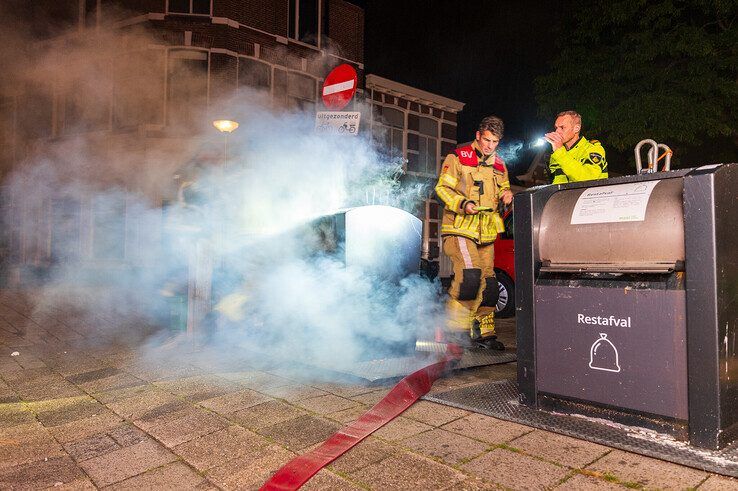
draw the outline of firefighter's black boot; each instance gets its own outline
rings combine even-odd
[[[494,350],[500,351],[504,351],[505,348],[503,343],[497,340],[497,336],[491,336],[487,337],[481,338],[475,340],[475,344],[478,348]]]

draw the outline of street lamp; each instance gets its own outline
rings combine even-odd
[[[224,168],[227,167],[228,161],[228,134],[229,134],[238,128],[239,124],[238,122],[232,120],[222,119],[214,120],[212,124],[217,129],[224,134]]]

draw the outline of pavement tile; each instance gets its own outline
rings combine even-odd
[[[24,404],[13,402],[0,404],[0,428],[6,428],[18,425],[27,424],[36,422],[35,414]]]
[[[322,491],[326,490],[337,491],[352,491],[366,489],[356,485],[345,479],[327,470],[323,469],[316,474],[300,488],[303,491]]]
[[[66,443],[99,433],[105,432],[119,425],[122,421],[121,417],[109,410],[105,409],[100,413],[91,417],[56,426],[50,427],[49,430],[59,442]]]
[[[403,413],[404,417],[425,423],[434,426],[441,426],[452,421],[459,419],[471,413],[468,411],[447,406],[432,402],[420,400],[414,404]]]
[[[292,402],[315,397],[327,395],[327,392],[305,385],[287,385],[283,386],[265,388],[261,389],[262,392],[276,398]]]
[[[51,489],[54,491],[94,491],[98,489],[94,484],[88,477],[84,476],[84,477],[77,478],[69,482],[65,483],[60,481],[56,481]]]
[[[180,462],[174,462],[133,477],[111,486],[105,489],[113,491],[136,491],[144,489],[169,490],[175,491],[194,490],[200,489],[205,482],[206,484],[206,479],[190,468],[186,465]]]
[[[370,409],[370,407],[365,405],[360,405],[344,410],[335,412],[325,415],[325,417],[338,421],[344,424],[352,422],[356,420]]]
[[[295,418],[259,430],[260,434],[271,438],[289,448],[290,450],[297,451],[324,441],[327,439],[341,427],[338,424],[308,415],[302,415]]]
[[[39,383],[43,383],[45,378],[54,377],[58,377],[58,375],[48,367],[42,367],[44,368],[26,369],[19,368],[17,369],[3,374],[3,379],[10,387],[15,388],[22,386],[30,386]]]
[[[34,419],[30,419],[22,424],[0,428],[0,444],[45,444],[54,442],[53,437],[46,428]]]
[[[43,382],[29,386],[20,387],[15,389],[23,401],[37,401],[75,397],[84,394],[81,390],[72,384],[60,377],[54,376]]]
[[[202,435],[214,432],[229,425],[229,421],[218,415],[205,410],[189,407],[187,409],[163,416],[157,419],[148,420],[144,419],[135,421],[135,424],[170,448]]]
[[[296,405],[303,407],[308,410],[320,414],[327,414],[340,411],[354,407],[358,405],[358,403],[354,401],[330,394],[322,396],[300,400],[295,402]]]
[[[148,384],[147,382],[141,379],[137,378],[130,374],[124,373],[119,373],[108,377],[90,381],[85,383],[79,384],[78,387],[91,394],[106,391],[135,387],[144,386]]]
[[[54,486],[58,483],[63,484],[85,479],[84,474],[69,456],[65,456],[36,461],[5,469],[0,470],[0,489],[40,489]]]
[[[69,351],[57,359],[53,366],[55,372],[59,373],[63,376],[68,377],[83,373],[109,368],[109,363],[89,356],[88,354]]]
[[[67,380],[73,384],[77,385],[110,377],[121,373],[121,370],[110,366],[101,368],[68,376]]]
[[[5,390],[0,390],[0,405],[4,404],[20,402],[20,397],[16,393],[9,389]]]
[[[587,467],[587,470],[611,474],[622,482],[636,483],[642,486],[650,488],[682,488],[695,487],[709,475],[702,471],[647,457],[618,450],[614,450]]]
[[[313,383],[311,386],[322,391],[343,397],[350,398],[363,394],[369,393],[377,390],[377,387],[365,385],[347,384],[323,383],[317,384]]]
[[[212,433],[198,437],[175,447],[174,451],[190,464],[199,470],[203,471],[237,458],[254,458],[260,455],[264,447],[269,446],[269,441],[253,432],[236,425],[233,425]]]
[[[582,468],[611,451],[608,447],[558,434],[541,430],[536,430],[511,441],[509,445],[522,450],[526,453],[543,459],[574,468]]]
[[[154,441],[145,441],[138,444],[130,446],[81,462],[80,465],[97,486],[104,486],[118,482],[137,475],[150,469],[155,468],[176,460],[176,456]]]
[[[156,382],[154,385],[162,389],[196,402],[220,396],[232,392],[238,391],[241,387],[235,383],[213,375],[199,375],[199,376]]]
[[[0,443],[0,469],[3,469],[20,465],[53,458],[66,457],[66,453],[58,443],[52,441],[44,444],[20,444]]]
[[[156,391],[146,391],[130,398],[107,404],[112,410],[124,417],[131,420],[151,420],[156,419],[164,415],[190,407],[189,404],[176,396],[158,390]]]
[[[422,454],[440,459],[449,464],[455,465],[481,454],[488,448],[487,444],[441,429],[435,429],[430,431],[402,440],[401,444],[412,449],[417,452]]]
[[[502,449],[496,449],[477,458],[462,466],[463,470],[481,478],[501,485],[507,488],[520,489],[544,489],[555,485],[568,474],[569,469],[538,460],[532,457]]]
[[[166,395],[167,397],[171,397],[171,395],[149,384],[140,385],[127,387],[106,389],[95,393],[94,396],[101,402],[108,405],[123,401],[127,399],[138,397],[145,398],[149,395],[155,396],[157,394]]]
[[[138,361],[130,365],[126,366],[125,370],[137,377],[150,382],[202,375],[203,371],[198,368],[188,364],[179,364],[166,361]]]
[[[140,443],[149,438],[147,434],[129,423],[125,423],[108,431],[108,435],[118,444],[123,447],[134,445]]]
[[[497,444],[506,443],[524,434],[532,431],[532,428],[515,423],[502,420],[481,414],[471,413],[469,415],[442,426],[442,429],[450,431],[490,444]]]
[[[66,444],[64,448],[75,461],[79,462],[117,450],[121,447],[115,440],[106,434],[98,434],[83,439]]]
[[[426,431],[433,430],[432,426],[412,420],[400,416],[394,419],[373,433],[375,436],[385,440],[396,441],[410,437]]]
[[[204,400],[199,402],[200,405],[221,414],[226,414],[235,412],[244,409],[272,400],[271,397],[249,389],[245,389],[236,392],[232,392],[216,397]]]
[[[576,473],[554,489],[561,490],[581,491],[596,490],[602,490],[606,491],[611,490],[621,490],[628,489],[627,487],[619,484],[607,481],[603,479],[592,476],[584,475]]]
[[[373,406],[383,399],[386,395],[390,392],[391,388],[385,388],[381,389],[375,390],[368,392],[351,397],[351,400],[361,403],[366,405]]]
[[[392,455],[400,450],[397,446],[391,445],[372,437],[368,437],[343,455],[330,464],[330,468],[342,473],[350,473],[362,468],[380,461]]]
[[[41,401],[29,405],[36,413],[37,418],[45,427],[50,427],[62,425],[103,413],[108,410],[92,398],[85,396],[62,399],[57,399],[45,401]]]
[[[484,480],[475,476],[470,476],[463,480],[447,488],[444,488],[444,491],[483,491],[500,490],[499,486],[493,483]]]
[[[738,489],[738,479],[716,475],[711,475],[703,484],[699,486],[699,491],[733,491]]]
[[[209,470],[206,475],[212,482],[226,490],[258,489],[280,468],[295,457],[295,454],[276,445],[272,445],[263,449],[262,453],[255,457],[243,457],[231,460],[222,465]]]
[[[261,371],[243,371],[239,372],[218,373],[220,376],[229,380],[240,384],[248,388],[258,391],[262,389],[284,386],[294,384],[291,380]]]
[[[403,452],[399,452],[348,475],[373,489],[392,490],[402,490],[415,489],[420,490],[443,489],[467,478],[461,472],[429,459]]]
[[[248,428],[255,429],[264,428],[296,417],[304,414],[304,411],[287,404],[277,401],[270,401],[230,414],[228,418]]]

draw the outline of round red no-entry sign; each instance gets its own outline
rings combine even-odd
[[[323,85],[322,94],[322,98],[325,105],[328,109],[335,110],[343,109],[350,101],[356,92],[357,84],[357,73],[351,65],[347,64],[342,64],[333,69],[326,78]]]

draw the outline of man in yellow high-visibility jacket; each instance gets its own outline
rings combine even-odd
[[[473,144],[458,148],[445,158],[435,191],[440,199],[445,203],[441,231],[443,238],[443,250],[452,261],[454,274],[446,307],[447,313],[446,331],[451,340],[467,345],[499,350],[504,350],[504,345],[495,338],[494,313],[497,302],[499,290],[494,271],[494,242],[498,233],[505,230],[497,209],[499,201],[510,205],[512,198],[507,169],[503,161],[496,153],[496,149],[503,135],[503,121],[491,115],[481,121]]]
[[[581,127],[581,116],[574,111],[565,111],[558,114],[555,123],[555,131],[546,134],[545,139],[551,144],[553,152],[550,158],[549,169],[553,184],[557,184],[598,179],[604,179],[608,177],[607,164],[604,147],[596,140],[588,140],[580,135]]]

